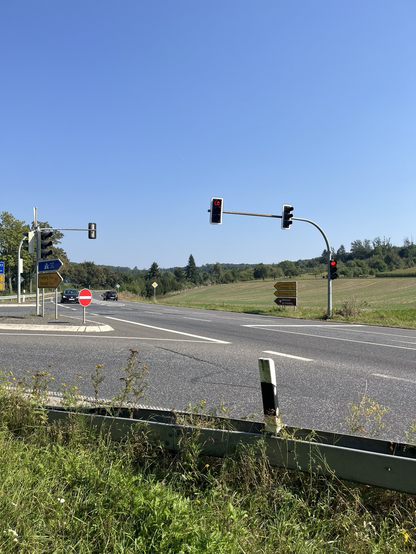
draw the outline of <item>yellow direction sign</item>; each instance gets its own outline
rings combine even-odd
[[[282,297],[286,298],[291,297],[296,297],[297,295],[297,291],[295,290],[287,290],[281,291],[283,290],[278,290],[274,292],[274,295],[277,297]]]
[[[43,273],[38,275],[38,288],[56,288],[62,281],[63,280],[61,276],[58,272],[54,272],[52,273]]]
[[[295,281],[286,281],[282,282],[279,282],[275,283],[274,288],[281,291],[285,290],[296,290],[297,288],[297,282]]]

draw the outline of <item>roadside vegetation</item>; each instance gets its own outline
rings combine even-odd
[[[290,553],[387,553],[414,552],[416,547],[416,496],[339,481],[335,476],[328,478],[270,467],[264,452],[244,447],[233,456],[222,459],[202,456],[192,438],[183,442],[179,454],[167,452],[162,445],[150,441],[145,432],[139,430],[123,442],[115,442],[106,434],[95,434],[76,418],[70,418],[66,424],[50,424],[42,406],[47,394],[47,385],[51,378],[46,372],[19,381],[3,369],[0,391],[0,551],[5,553],[54,554],[126,553],[263,554]],[[137,353],[132,351],[124,369],[125,380],[118,400],[136,400],[142,396],[146,368],[137,361]],[[375,408],[367,402],[352,406],[352,423],[362,426],[361,417]],[[96,366],[91,378],[97,391],[100,384],[100,366]],[[76,387],[71,387],[65,402],[73,403],[80,394]],[[96,406],[97,397],[91,400]]]

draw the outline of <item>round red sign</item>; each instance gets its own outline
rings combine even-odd
[[[91,291],[87,289],[82,289],[79,293],[79,298],[78,296],[79,302],[84,307],[89,305],[91,301],[92,297]]]

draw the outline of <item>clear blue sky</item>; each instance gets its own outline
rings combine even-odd
[[[161,267],[185,266],[192,252],[197,265],[208,263],[267,263],[316,257],[326,248],[322,236],[312,225],[295,221],[288,232],[280,229],[280,220],[226,215],[221,226],[210,226],[208,212],[210,196],[223,196],[225,210],[280,214],[283,202],[293,204],[295,216],[313,220],[322,227],[334,249],[358,239],[389,238],[397,246],[407,237],[416,239],[416,2],[412,0],[121,0],[2,0],[0,14],[0,209],[30,223],[34,206],[38,206],[38,218],[56,227],[86,227],[88,222],[97,222],[97,240],[88,240],[86,232],[66,232],[62,244],[72,261],[146,268],[155,260]]]

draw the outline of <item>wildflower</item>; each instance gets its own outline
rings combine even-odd
[[[66,501],[65,500],[64,498],[58,498],[58,502],[62,504]]]
[[[15,507],[17,507],[17,504],[13,502],[10,503]]]
[[[13,536],[16,537],[18,536],[18,534],[15,530],[11,529],[8,529],[8,533]]]
[[[407,542],[409,539],[409,535],[405,529],[401,529],[400,531],[402,534],[404,538],[404,542]]]

